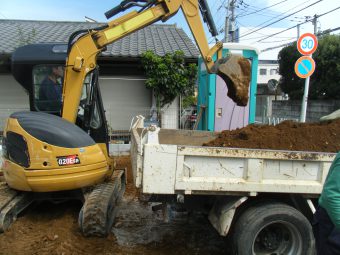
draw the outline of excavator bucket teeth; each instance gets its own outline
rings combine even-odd
[[[251,76],[251,69],[250,62],[245,58],[240,56],[232,55],[225,58],[221,59],[215,64],[214,71],[217,74],[224,80],[228,88],[228,92],[227,95],[239,106],[246,106],[248,102],[249,95],[249,88]]]

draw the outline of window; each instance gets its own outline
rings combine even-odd
[[[277,69],[270,69],[270,75],[276,75],[278,73]]]
[[[85,118],[89,116],[85,116],[85,109],[90,103],[94,104],[93,114],[91,115],[90,126],[91,128],[96,129],[100,127],[102,122],[100,117],[98,104],[97,100],[93,98],[93,73],[89,73],[85,78],[83,86],[82,93],[79,106],[78,109],[78,116],[83,122]]]
[[[260,69],[260,75],[267,75],[267,69]]]
[[[53,113],[60,113],[61,108],[63,75],[64,73],[64,69],[62,65],[38,65],[33,68],[33,81],[34,105],[37,111],[41,111]]]
[[[62,91],[64,68],[62,65],[38,65],[33,68],[33,82],[34,106],[36,110],[60,115],[62,106]],[[99,112],[99,109],[97,100],[94,96],[94,89],[92,83],[93,73],[89,73],[85,78],[80,101],[78,108],[78,116],[83,122],[85,117],[91,116],[89,124],[91,128],[97,129],[101,126],[102,122]],[[93,113],[86,116],[85,112],[91,103],[93,106]]]

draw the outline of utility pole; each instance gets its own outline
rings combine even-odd
[[[227,7],[226,5],[227,12],[225,24],[225,42],[228,43],[229,41],[229,25],[230,27],[229,18],[229,12],[230,0],[228,0]]]
[[[235,40],[235,26],[236,28],[235,21],[235,4],[237,0],[228,0],[227,7],[226,5],[227,10],[227,14],[225,24],[225,42],[230,42],[228,41],[234,42]],[[229,14],[229,13],[231,10],[231,18]]]
[[[297,27],[297,41],[299,39],[300,35],[300,24],[298,24]]]
[[[235,42],[235,26],[236,28],[235,19],[235,2],[238,0],[231,0],[230,6],[231,12],[231,40],[233,42]]]
[[[314,34],[317,35],[317,19],[318,17],[315,13],[312,23],[314,26]]]

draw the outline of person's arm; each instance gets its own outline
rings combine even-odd
[[[324,208],[328,213],[328,214],[336,228],[340,230],[340,155],[338,154],[336,158],[331,167],[331,169],[327,178],[322,194],[322,198],[326,208]]]

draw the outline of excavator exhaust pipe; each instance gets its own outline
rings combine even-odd
[[[249,88],[251,77],[251,66],[249,61],[245,58],[241,56],[235,55],[231,55],[227,57],[219,60],[218,59],[212,69],[212,72],[220,76],[225,82],[228,88],[228,92],[227,95],[239,106],[245,106],[248,104],[249,96]]]

